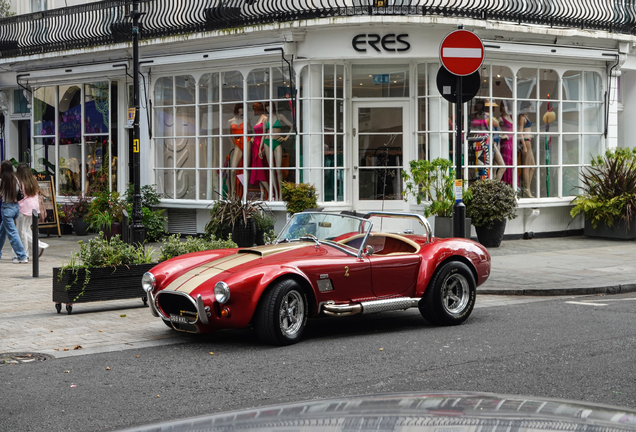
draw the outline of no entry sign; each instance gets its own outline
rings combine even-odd
[[[444,67],[451,73],[455,75],[462,76],[470,75],[475,72],[481,67],[484,57],[484,47],[480,38],[471,31],[461,29],[452,32],[445,37],[440,46],[440,59]]]

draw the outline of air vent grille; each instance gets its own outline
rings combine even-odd
[[[196,210],[184,209],[168,209],[168,232],[172,234],[180,234],[197,235],[197,225]]]

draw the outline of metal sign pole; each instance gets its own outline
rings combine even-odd
[[[463,77],[458,75],[456,78],[456,127],[455,153],[456,173],[456,183],[455,187],[457,190],[458,184],[463,188],[463,169],[462,165],[463,151],[462,127],[463,121],[462,109],[463,105],[462,96],[463,91],[462,86]],[[456,193],[456,199],[453,208],[453,237],[460,238],[465,238],[465,224],[466,210],[460,194]]]
[[[39,215],[36,209],[33,209],[32,213],[32,267],[33,277],[39,277],[39,229],[38,225],[39,219]]]
[[[133,22],[132,30],[133,54],[133,102],[135,113],[133,128],[133,157],[134,187],[132,217],[131,235],[133,244],[143,244],[145,239],[145,228],[142,222],[142,212],[140,186],[140,131],[139,122],[140,118],[139,95],[139,55],[138,42],[140,30],[139,17],[144,14],[139,12],[139,0],[133,0],[133,9],[131,13]]]

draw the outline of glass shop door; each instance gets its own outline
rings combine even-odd
[[[409,123],[407,118],[408,108],[408,102],[357,102],[353,102],[353,152],[352,165],[353,207],[357,212],[380,211],[402,211],[407,207],[402,195],[403,188],[402,172],[408,152],[405,152],[405,145],[410,136]]]

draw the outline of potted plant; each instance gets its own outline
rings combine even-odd
[[[118,236],[108,240],[101,232],[98,237],[92,238],[87,242],[79,241],[80,251],[71,256],[66,264],[59,268],[53,268],[53,300],[58,313],[60,313],[62,303],[66,303],[66,311],[71,314],[73,303],[134,298],[139,297],[146,303],[146,294],[141,287],[140,280],[144,273],[154,266],[153,261],[153,250],[140,245],[131,245],[124,243]]]
[[[307,183],[282,182],[282,199],[286,204],[287,213],[291,215],[308,209],[317,208],[317,192],[314,185]]]
[[[585,217],[584,235],[589,236],[623,239],[636,239],[636,170],[636,149],[628,148],[608,149],[604,155],[600,155],[591,160],[591,166],[581,172],[581,192],[572,202],[574,206],[570,213],[573,218],[582,213]]]
[[[466,215],[471,218],[472,222],[476,230],[478,239],[481,244],[487,247],[499,247],[503,238],[507,219],[513,219],[517,217],[515,210],[517,206],[517,201],[514,189],[506,183],[495,179],[477,180],[471,184],[465,197],[466,211]]]
[[[114,191],[100,191],[93,199],[87,215],[86,220],[91,228],[97,231],[103,231],[107,238],[117,235],[121,235],[121,223],[123,216],[123,212],[125,205],[118,192]]]
[[[404,193],[406,202],[409,194],[415,196],[418,206],[424,201],[428,202],[423,212],[426,217],[434,216],[435,237],[448,238],[453,236],[453,207],[455,202],[454,189],[455,170],[453,169],[451,161],[443,158],[437,158],[432,161],[424,160],[410,160],[410,172],[402,171],[402,176],[406,184]],[[471,222],[470,218],[466,218],[465,234],[466,238],[470,238],[470,228]]]
[[[85,196],[81,195],[70,197],[69,196],[70,204],[67,209],[68,218],[73,227],[73,229],[77,235],[82,236],[87,235],[89,226],[85,219],[89,211],[91,204],[91,200]]]
[[[232,194],[225,199],[216,201],[210,210],[210,221],[205,225],[205,235],[226,240],[230,238],[237,243],[239,247],[250,247],[255,244],[256,234],[256,226],[253,217],[256,214],[264,211],[264,205],[260,202],[248,200],[244,202],[240,196]]]
[[[256,245],[265,245],[265,240],[264,236],[268,233],[273,230],[275,225],[276,219],[273,213],[269,210],[265,210],[263,211],[254,213],[252,217],[254,220],[256,227]]]

